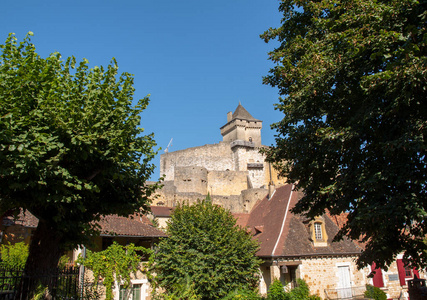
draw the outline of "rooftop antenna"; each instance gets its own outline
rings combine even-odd
[[[169,147],[173,145],[172,144],[173,139],[172,137],[168,145],[164,151],[166,153],[170,152],[169,151]]]

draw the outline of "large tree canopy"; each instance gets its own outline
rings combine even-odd
[[[39,219],[39,224],[33,237],[26,268],[27,273],[36,274],[56,266],[61,252],[87,240],[88,233],[100,216],[113,213],[124,215],[147,209],[148,198],[156,187],[145,184],[154,170],[149,161],[156,155],[152,148],[156,145],[152,135],[141,135],[143,129],[138,127],[141,121],[140,114],[148,104],[148,97],[138,101],[135,107],[132,103],[134,90],[132,75],[125,73],[118,77],[118,67],[114,59],[107,69],[100,67],[89,69],[85,58],[77,67],[74,56],[63,61],[59,53],[54,53],[43,59],[36,52],[29,35],[20,44],[11,34],[1,48],[0,65],[0,208],[1,212],[22,208],[29,211]]]
[[[252,239],[245,229],[236,226],[236,220],[229,211],[206,200],[193,205],[182,204],[175,209],[167,228],[168,237],[162,240],[158,245],[154,259],[154,268],[157,275],[156,282],[166,290],[167,294],[172,295],[180,299],[188,299],[186,293],[192,292],[194,297],[198,299],[215,299],[220,298],[238,289],[254,288],[258,281],[257,275],[260,261],[255,255],[258,248],[258,243]]]
[[[272,125],[278,132],[275,145],[268,154],[269,160],[275,162],[283,175],[306,193],[294,210],[298,213],[306,213],[311,217],[322,214],[327,208],[332,214],[348,213],[348,220],[338,237],[346,236],[366,242],[366,248],[358,261],[359,267],[375,262],[382,267],[389,265],[397,253],[404,252],[414,264],[427,265],[425,237],[427,233],[427,170],[426,166],[427,110],[426,1],[400,0],[373,0],[342,1],[338,0],[302,1],[281,0],[280,9],[284,15],[281,27],[267,30],[261,37],[267,42],[274,38],[281,44],[269,54],[275,65],[263,82],[278,88],[281,98],[276,108],[284,113],[284,119]]]

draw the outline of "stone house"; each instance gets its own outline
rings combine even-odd
[[[414,279],[415,276],[425,279],[426,275],[425,270],[417,270],[416,268],[412,268],[406,265],[402,254],[398,254],[393,262],[389,266],[386,271],[376,267],[374,263],[365,270],[366,275],[375,270],[375,273],[368,283],[383,290],[387,295],[387,299],[408,299],[409,296],[408,291],[408,281]],[[329,216],[338,227],[343,226],[346,219],[346,213],[339,216]],[[365,247],[365,243],[356,242],[362,249]]]
[[[93,251],[99,251],[104,250],[115,241],[121,245],[126,245],[130,243],[147,248],[152,249],[159,239],[167,236],[164,232],[153,225],[146,215],[136,214],[128,217],[124,217],[116,215],[108,215],[102,218],[99,223],[101,232],[99,236],[94,237],[89,249]],[[21,242],[30,243],[32,233],[37,227],[38,219],[29,212],[25,212],[21,211],[16,218],[12,215],[3,217],[1,229],[3,238],[2,243],[14,243]],[[139,272],[131,280],[132,287],[127,291],[117,281],[113,291],[115,300],[124,299],[122,296],[130,290],[130,300],[150,300],[151,290],[146,274]],[[80,247],[67,253],[70,263],[74,263],[79,255],[84,253],[84,247]],[[85,271],[85,278],[92,278],[91,271]]]
[[[260,292],[264,295],[275,278],[279,279],[284,286],[293,287],[297,278],[303,279],[308,283],[311,292],[325,298],[334,294],[335,298],[345,298],[357,294],[363,293],[365,286],[369,281],[365,272],[359,271],[356,266],[355,260],[361,251],[360,247],[352,241],[346,239],[342,241],[332,243],[333,238],[340,228],[326,215],[321,216],[311,221],[301,216],[295,215],[290,211],[301,197],[301,193],[293,191],[293,185],[285,185],[278,188],[271,194],[257,202],[250,213],[237,215],[239,225],[246,227],[250,233],[260,244],[260,249],[256,255],[264,261],[261,267]]]

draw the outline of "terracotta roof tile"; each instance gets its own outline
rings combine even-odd
[[[170,217],[174,209],[175,208],[163,206],[151,206],[151,213],[156,217]]]
[[[145,215],[136,214],[128,217],[123,217],[115,215],[110,215],[103,217],[99,223],[101,227],[101,234],[108,235],[130,236],[147,237],[165,237],[166,235],[164,232],[154,227]],[[21,210],[17,217],[11,216],[5,216],[3,219],[3,225],[6,226],[19,225],[31,228],[36,228],[38,224],[38,219],[28,211]]]
[[[20,225],[26,227],[32,228],[36,228],[38,225],[38,219],[32,214],[27,210],[25,211],[21,209],[19,214],[15,217],[12,215],[4,216],[2,223],[5,226]]]
[[[101,227],[101,234],[104,235],[132,236],[145,237],[165,237],[166,235],[164,232],[152,226],[150,222],[146,216],[142,215],[137,215],[126,217],[115,215],[107,215],[101,219],[99,223]]]
[[[297,202],[302,196],[301,192],[292,191],[293,185],[286,185],[281,187],[277,188],[270,200],[266,197],[257,203],[251,212],[246,225],[254,236],[261,244],[260,249],[257,254],[260,256],[294,256],[351,254],[360,253],[360,249],[356,244],[349,240],[345,240],[332,243],[332,239],[338,231],[338,228],[332,220],[327,216],[323,216],[326,230],[328,237],[328,247],[315,247],[312,243],[307,220],[290,212]]]
[[[247,213],[234,213],[232,214],[236,219],[236,225],[237,225],[244,228],[245,226],[246,228],[246,224],[249,218],[249,214]]]

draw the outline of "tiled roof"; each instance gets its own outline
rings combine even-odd
[[[102,218],[99,223],[101,227],[101,234],[106,235],[132,236],[139,237],[165,237],[166,235],[164,232],[154,227],[145,215],[138,214],[133,216],[125,217],[114,215],[108,215]],[[2,223],[5,226],[19,225],[31,228],[36,228],[38,224],[38,219],[28,211],[21,211],[17,217],[9,216],[5,216]]]
[[[242,106],[239,102],[239,104],[236,109],[232,115],[232,120],[235,119],[242,119],[250,121],[261,121],[256,119]]]
[[[234,218],[236,218],[236,225],[240,226],[241,227],[245,227],[249,218],[250,215],[247,213],[233,213]]]
[[[139,215],[124,217],[116,215],[108,215],[103,217],[99,222],[101,229],[101,235],[122,236],[147,237],[165,237],[166,235],[164,232],[158,229],[151,225],[151,223],[146,216],[137,214]]]
[[[310,237],[310,233],[307,220],[301,216],[294,214],[290,212],[302,195],[298,192],[292,191],[293,185],[287,185],[277,188],[270,200],[266,197],[257,203],[252,210],[246,224],[248,228],[261,245],[257,256],[269,257],[276,256],[286,257],[305,256],[359,254],[361,250],[356,244],[349,240],[345,240],[332,243],[332,239],[339,230],[335,223],[326,215],[323,216],[325,227],[328,237],[327,247],[314,247]]]
[[[38,219],[32,214],[27,210],[25,211],[21,209],[19,214],[16,217],[16,218],[12,215],[10,215],[4,216],[2,223],[3,226],[7,226],[18,225],[31,228],[36,228],[38,225]]]
[[[170,217],[172,213],[174,208],[170,207],[162,206],[151,206],[151,213],[156,217]]]

